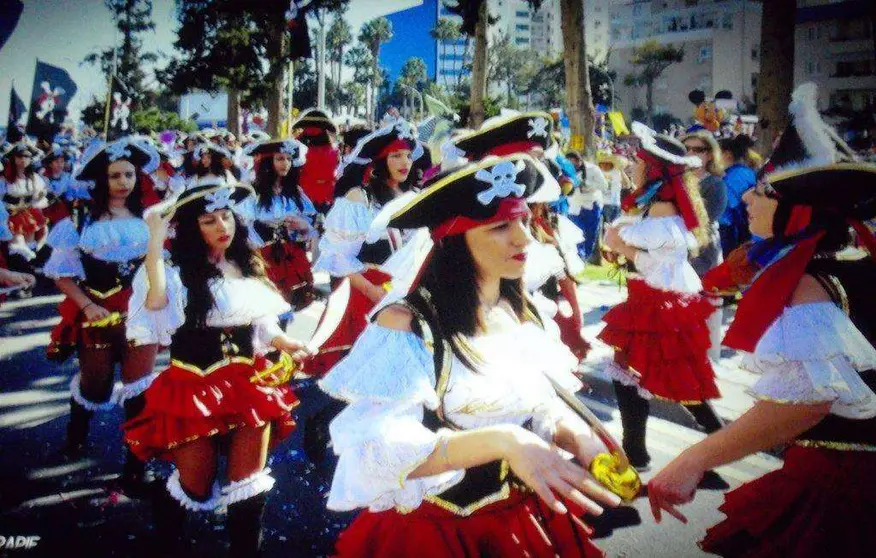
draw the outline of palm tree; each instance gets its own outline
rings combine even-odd
[[[584,16],[584,0],[561,0],[560,11],[564,50],[565,92],[566,105],[571,131],[571,147],[578,150],[591,149],[593,145],[593,137],[595,122],[595,110],[593,106],[586,51]]]
[[[352,38],[351,27],[342,16],[337,16],[329,28],[326,37],[326,44],[330,62],[332,66],[332,71],[336,86],[340,89],[342,82],[342,73],[344,52],[346,47],[352,42]]]
[[[759,128],[757,149],[762,153],[770,153],[774,140],[786,127],[788,120],[788,106],[790,102],[793,85],[795,16],[796,12],[796,0],[775,0],[768,2],[763,2],[761,32],[761,56],[760,65],[761,71],[758,77],[756,100],[758,107]]]
[[[370,119],[371,111],[371,106],[368,86],[372,80],[373,72],[373,62],[371,53],[363,44],[359,44],[347,51],[344,57],[344,63],[353,69],[353,78],[355,83],[361,85],[365,88],[364,91],[366,115]]]
[[[447,43],[450,41],[456,41],[462,36],[459,23],[448,18],[439,18],[435,28],[430,31],[430,36],[434,39],[438,41],[439,49],[439,67],[440,61],[445,59],[447,52]],[[451,69],[455,69],[455,62],[451,65]],[[445,81],[444,85],[447,86],[445,72]],[[453,50],[455,55],[455,47]]]
[[[379,70],[379,53],[381,45],[391,39],[393,35],[392,24],[386,17],[380,17],[364,24],[359,32],[358,40],[370,51],[372,64],[372,81],[370,110],[376,109],[377,92],[382,82],[382,76]],[[369,111],[369,118],[376,119],[374,114]]]

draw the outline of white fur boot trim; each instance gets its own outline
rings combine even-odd
[[[185,491],[181,485],[180,480],[180,476],[178,470],[174,470],[167,482],[166,486],[169,494],[185,508],[192,511],[213,511],[220,507],[222,503],[221,493],[217,482],[213,484],[211,497],[206,501],[197,501],[191,498]]]
[[[145,392],[152,383],[159,375],[161,371],[156,371],[134,382],[117,385],[115,390],[114,397],[118,405],[122,406],[127,400],[140,395]]]
[[[222,488],[223,505],[227,505],[243,501],[257,495],[270,491],[273,487],[275,482],[274,478],[269,475],[271,469],[267,468],[244,479],[233,482]]]
[[[80,374],[76,374],[72,379],[70,383],[70,390],[72,399],[89,411],[107,411],[112,409],[116,406],[114,394],[105,402],[95,402],[85,398],[81,392],[80,387]]]

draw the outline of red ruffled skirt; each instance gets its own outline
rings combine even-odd
[[[12,211],[8,220],[8,224],[10,231],[13,235],[21,235],[27,237],[33,235],[38,239],[42,237],[46,232],[47,220],[41,209],[35,208],[28,208],[26,209]]]
[[[274,387],[252,382],[251,377],[258,371],[266,369],[271,363],[260,356],[252,363],[234,362],[221,367],[205,376],[200,375],[174,364],[162,372],[145,392],[145,408],[139,415],[124,424],[125,440],[137,456],[143,460],[153,457],[170,458],[169,452],[180,445],[204,437],[224,434],[236,428],[247,427],[255,428],[271,424],[271,446],[290,435],[295,426],[291,413],[299,401],[287,385]]]
[[[552,511],[535,495],[513,490],[509,498],[487,506],[467,517],[461,517],[425,501],[413,512],[406,514],[393,510],[376,513],[365,511],[359,514],[352,524],[341,534],[336,546],[337,557],[394,557],[415,556],[423,558],[486,557],[580,558],[602,557],[603,553],[590,541],[591,529],[578,518],[584,511],[576,510],[568,501],[569,514],[558,514]]]
[[[375,306],[374,302],[357,289],[351,287],[351,291],[347,308],[340,322],[334,332],[329,338],[319,349],[318,354],[307,361],[303,367],[304,372],[313,377],[322,377],[338,362],[347,354],[355,341],[364,330],[367,325],[367,315]],[[377,269],[369,269],[363,273],[364,277],[372,283],[379,286],[384,284],[391,280],[391,276]],[[320,325],[325,317],[320,318]]]
[[[769,473],[726,494],[724,503],[720,509],[728,518],[710,529],[700,545],[704,551],[724,556],[755,558],[789,557],[810,558],[829,556],[848,558],[874,555],[873,535],[876,531],[876,515],[873,508],[876,501],[876,482],[873,478],[876,467],[876,452],[842,451],[794,446],[787,451],[782,469]]]
[[[307,306],[313,299],[313,276],[310,262],[304,249],[296,243],[287,241],[269,245],[262,248],[260,252],[267,265],[266,274],[290,304],[299,310]]]
[[[677,402],[692,403],[720,397],[713,369],[707,355],[711,343],[706,320],[715,308],[708,299],[696,294],[683,294],[653,288],[639,278],[628,281],[628,299],[611,309],[602,319],[607,324],[597,338],[616,349],[616,360],[639,375],[631,378],[641,387],[655,396]]]
[[[122,319],[119,323],[106,326],[94,326],[86,322],[85,315],[71,298],[66,297],[58,306],[62,321],[51,330],[50,342],[46,349],[47,359],[57,362],[63,362],[79,347],[99,349],[111,348],[117,351],[123,351],[127,346],[124,318],[127,314],[129,299],[133,290],[129,287],[121,289],[105,298],[101,298],[87,288],[83,288],[83,291],[95,305],[102,306],[111,313],[118,313]]]

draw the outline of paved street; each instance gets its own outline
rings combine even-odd
[[[51,326],[57,322],[55,306],[61,297],[50,296],[5,303],[0,309],[0,520],[0,536],[40,536],[35,549],[7,551],[8,555],[44,556],[61,552],[86,553],[90,556],[144,556],[151,533],[151,520],[148,503],[126,498],[114,489],[114,480],[121,467],[122,454],[118,428],[123,417],[120,409],[96,417],[92,426],[90,458],[68,464],[60,456],[68,410],[68,383],[77,370],[73,359],[61,366],[45,361],[44,352]],[[335,535],[350,518],[324,511],[325,483],[301,453],[300,432],[282,446],[272,456],[271,466],[278,481],[266,511],[265,556],[316,556],[328,553]],[[694,544],[721,516],[716,510],[723,496],[719,491],[701,491],[687,511],[691,524],[683,525],[670,518],[663,525],[655,525],[644,499],[597,524],[598,543],[609,556],[704,556]],[[656,417],[649,421],[648,443],[657,470],[681,450],[702,437],[685,413],[673,405],[654,405]],[[605,421],[611,431],[619,436],[620,424],[609,384],[599,371],[611,352],[597,345],[585,365],[591,390],[584,399]],[[733,369],[734,355],[723,358],[718,380],[724,397],[716,407],[725,418],[737,417],[751,402],[743,390],[750,377]],[[596,335],[601,314],[625,295],[615,286],[593,282],[581,288],[589,339]],[[195,518],[190,532],[201,541],[193,556],[221,555],[225,539],[222,516]],[[779,460],[763,454],[718,470],[733,487],[779,466]],[[306,338],[315,326],[321,307],[317,304],[298,315],[289,328],[293,334]],[[304,384],[301,390],[300,424],[306,420],[312,387]],[[159,474],[167,474],[167,465],[156,462],[150,466]],[[158,365],[167,364],[165,354]]]

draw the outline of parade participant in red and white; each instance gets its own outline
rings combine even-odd
[[[409,181],[412,164],[417,155],[411,129],[406,121],[398,121],[361,138],[337,184],[335,202],[325,220],[325,233],[319,243],[319,257],[313,267],[314,271],[328,272],[335,288],[341,280],[348,280],[352,289],[346,314],[334,333],[320,348],[319,354],[307,367],[308,374],[320,376],[329,370],[347,351],[366,325],[366,316],[386,293],[384,286],[392,277],[379,268],[403,243],[403,236],[397,231],[385,230],[380,238],[367,239],[373,220],[382,207],[412,188]]]
[[[118,404],[123,405],[127,419],[136,416],[143,404],[142,393],[154,379],[153,368],[157,347],[132,345],[125,339],[125,323],[133,275],[146,253],[149,236],[148,227],[143,220],[142,185],[146,174],[157,165],[158,155],[150,146],[130,138],[124,138],[109,144],[95,144],[83,157],[82,164],[74,179],[94,182],[87,214],[77,223],[70,218],[60,221],[51,231],[47,242],[53,251],[43,270],[46,276],[54,279],[65,298],[60,305],[61,322],[53,329],[47,355],[50,360],[63,361],[76,351],[81,371],[71,381],[71,412],[67,430],[66,454],[72,458],[81,457],[85,452],[90,421],[95,411],[109,410]],[[123,488],[139,495],[146,483],[145,464],[128,452],[122,476]],[[122,387],[114,390],[114,368],[118,362],[121,368]]]
[[[275,482],[265,464],[269,445],[287,436],[295,426],[290,413],[298,402],[282,377],[291,364],[287,358],[278,360],[276,374],[261,375],[275,366],[263,355],[277,349],[299,359],[306,354],[298,343],[287,337],[278,325],[277,316],[289,311],[289,307],[267,278],[258,255],[248,247],[245,223],[234,211],[236,205],[253,190],[247,186],[230,186],[220,178],[205,179],[155,207],[148,213],[149,234],[147,258],[134,279],[126,337],[136,345],[170,346],[170,363],[146,392],[143,412],[125,424],[125,438],[140,458],[158,457],[173,461],[175,470],[155,502],[155,520],[162,550],[170,553],[178,548],[183,532],[186,511],[208,511],[227,505],[232,556],[256,556],[261,542],[261,522],[267,494]],[[226,473],[229,484],[220,490],[217,481],[220,441],[226,435],[228,462]],[[168,262],[163,256],[170,220],[175,224]]]
[[[427,227],[435,244],[412,272],[418,278],[404,297],[380,309],[347,356],[319,384],[325,391],[349,404],[331,425],[333,449],[341,457],[328,498],[329,510],[365,509],[338,538],[337,556],[601,556],[581,518],[586,513],[598,515],[604,505],[618,505],[619,499],[596,484],[584,469],[596,453],[604,450],[589,428],[566,408],[553,389],[549,378],[574,391],[581,386],[571,373],[578,361],[556,338],[546,332],[521,282],[529,241],[527,196],[532,195],[540,176],[535,161],[525,154],[488,158],[476,164],[436,175],[419,195],[392,216],[389,226],[407,229]],[[511,168],[509,181],[496,182],[488,178]],[[579,458],[581,466],[567,460],[558,447]]]
[[[334,199],[335,181],[335,173],[340,162],[340,153],[334,141],[338,131],[336,126],[324,111],[313,108],[304,111],[292,127],[294,136],[307,147],[305,165],[301,168],[299,182],[304,192],[322,214],[327,214]]]
[[[36,284],[36,279],[33,275],[9,270],[5,255],[8,242],[12,240],[13,236],[8,227],[8,215],[4,204],[0,204],[0,287],[7,288],[26,289],[31,288]],[[0,294],[0,303],[6,298],[6,294]],[[2,164],[0,164],[0,173],[3,169]]]
[[[625,200],[626,209],[637,207],[646,211],[640,221],[609,227],[604,240],[608,248],[634,262],[637,274],[627,281],[628,298],[602,317],[606,325],[598,338],[615,349],[614,360],[606,372],[612,377],[623,426],[623,445],[634,467],[646,469],[650,460],[645,441],[650,399],[655,397],[681,403],[707,432],[718,430],[722,424],[706,401],[719,397],[714,372],[707,355],[710,341],[706,320],[713,311],[712,303],[699,294],[703,285],[688,260],[689,253],[708,241],[708,223],[695,176],[690,171],[701,164],[697,157],[688,157],[684,146],[677,139],[659,134],[636,121],[632,130],[641,142],[630,177],[638,189]]]
[[[762,376],[750,389],[757,400],[752,408],[723,429],[684,451],[652,479],[648,486],[652,509],[659,522],[663,510],[685,521],[676,507],[692,500],[702,472],[772,447],[787,446],[782,467],[728,493],[720,510],[727,518],[709,530],[700,545],[706,552],[726,556],[769,557],[775,556],[816,557],[829,552],[841,557],[871,556],[876,518],[872,512],[876,489],[872,477],[876,464],[876,306],[871,288],[876,278],[876,240],[861,221],[876,217],[876,167],[848,161],[852,153],[819,117],[815,84],[806,84],[795,90],[790,108],[791,120],[756,187],[745,194],[751,234],[763,239],[748,249],[748,256],[762,265],[742,300],[723,344],[746,353],[742,364]],[[871,256],[856,260],[838,260],[835,254],[850,245],[850,225]]]
[[[560,167],[549,158],[555,149],[552,142],[553,120],[549,114],[542,112],[528,112],[493,118],[486,121],[481,129],[461,136],[454,141],[455,154],[473,162],[489,155],[506,155],[516,153],[527,153],[539,161],[539,167],[547,180],[552,180],[557,186],[553,199],[536,199],[532,224],[536,242],[530,243],[524,282],[529,292],[541,291],[546,296],[538,296],[537,301],[544,306],[543,311],[552,316],[560,330],[562,340],[579,359],[584,359],[591,345],[581,336],[581,315],[573,274],[583,270],[583,263],[577,253],[575,245],[583,240],[580,230],[567,217],[555,214],[546,205],[560,198],[560,188],[557,181],[561,174]],[[496,180],[505,178],[497,175]]]
[[[43,151],[23,140],[9,146],[2,154],[3,172],[0,178],[0,193],[9,216],[8,227],[14,237],[8,245],[9,253],[9,264],[15,269],[26,272],[32,271],[37,252],[44,246],[48,231],[47,222],[42,210],[48,205],[47,195],[48,189],[45,180],[34,170],[34,163],[43,156]]]
[[[88,185],[74,179],[71,173],[65,170],[67,154],[63,148],[56,144],[41,160],[43,178],[47,181],[48,188],[47,201],[48,205],[43,212],[51,226],[72,215],[74,210],[78,210],[84,207],[86,201],[89,197]]]
[[[290,139],[264,142],[247,147],[247,154],[255,157],[255,179],[252,184],[257,196],[247,200],[253,229],[250,235],[250,244],[259,250],[266,263],[266,274],[296,311],[308,306],[314,299],[312,266],[307,256],[308,244],[314,234],[314,221],[317,209],[299,185],[309,148],[295,140]]]

